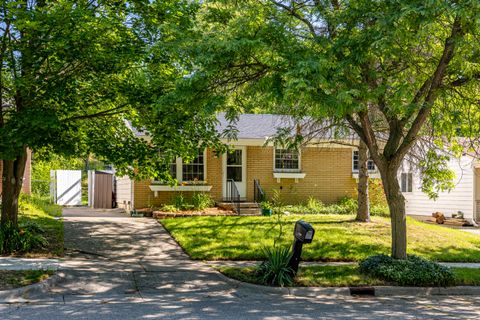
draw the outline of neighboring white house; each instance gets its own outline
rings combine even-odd
[[[463,212],[465,218],[469,218],[480,221],[480,170],[479,165],[474,158],[468,155],[465,155],[460,158],[452,158],[449,162],[449,166],[455,173],[455,188],[449,192],[441,192],[436,200],[429,199],[427,195],[421,191],[421,178],[418,172],[404,168],[399,174],[399,178],[403,194],[406,200],[406,213],[412,215],[430,215],[435,212],[440,212],[449,218],[454,213],[459,211]]]

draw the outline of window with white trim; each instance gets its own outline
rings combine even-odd
[[[182,181],[204,181],[205,177],[204,152],[202,151],[189,163],[183,162],[182,167]]]
[[[205,151],[199,151],[198,155],[191,161],[187,163],[180,158],[176,158],[176,160],[170,164],[169,171],[172,178],[178,180],[178,182],[204,182],[206,176],[205,155]]]
[[[274,162],[274,170],[277,172],[300,172],[300,156],[298,151],[296,150],[279,149],[275,149]]]
[[[352,159],[352,168],[354,172],[358,172],[359,170],[359,154],[358,150],[354,150],[353,152]],[[376,171],[376,167],[374,161],[370,159],[367,162],[367,167],[368,171]]]
[[[412,192],[413,182],[413,174],[411,173],[407,173],[403,172],[402,174],[401,172],[401,190],[403,193]]]

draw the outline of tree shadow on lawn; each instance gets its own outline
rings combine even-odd
[[[244,221],[243,217],[234,217],[238,219],[233,220],[232,217],[215,217],[205,223],[204,217],[190,217],[188,218],[174,218],[178,219],[197,219],[201,220],[199,224],[186,225],[181,223],[175,223],[171,224],[166,221],[172,219],[161,219],[160,221],[164,227],[171,231],[180,230],[186,230],[211,229],[217,231],[218,229],[232,231],[234,229],[242,227],[246,227],[253,231],[260,225],[264,230],[266,226],[272,226],[265,230],[271,230],[280,225],[277,220],[259,220],[262,218],[272,218],[270,217],[257,217],[260,219],[253,221]],[[363,225],[353,219],[348,220],[310,220],[312,225],[344,225],[348,224],[357,225]],[[293,226],[298,219],[289,219],[281,221],[282,226],[292,226],[292,233],[293,231]],[[373,222],[370,225],[364,225],[369,227],[373,226],[379,226],[384,224]],[[251,217],[246,218],[251,220]]]

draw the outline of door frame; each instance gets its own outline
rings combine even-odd
[[[242,150],[242,183],[235,182],[239,192],[241,200],[246,200],[247,196],[247,185],[248,187],[247,180],[247,146],[234,146],[231,150]],[[222,196],[224,200],[227,195],[227,164],[226,162],[227,156],[225,152],[222,156]]]

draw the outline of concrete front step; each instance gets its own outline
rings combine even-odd
[[[240,210],[239,214],[237,211],[237,207],[236,204],[233,204],[229,202],[223,202],[221,203],[217,203],[218,207],[226,209],[235,211],[237,214],[244,215],[261,215],[261,210],[258,205],[257,203],[251,202],[243,202],[239,203]]]

